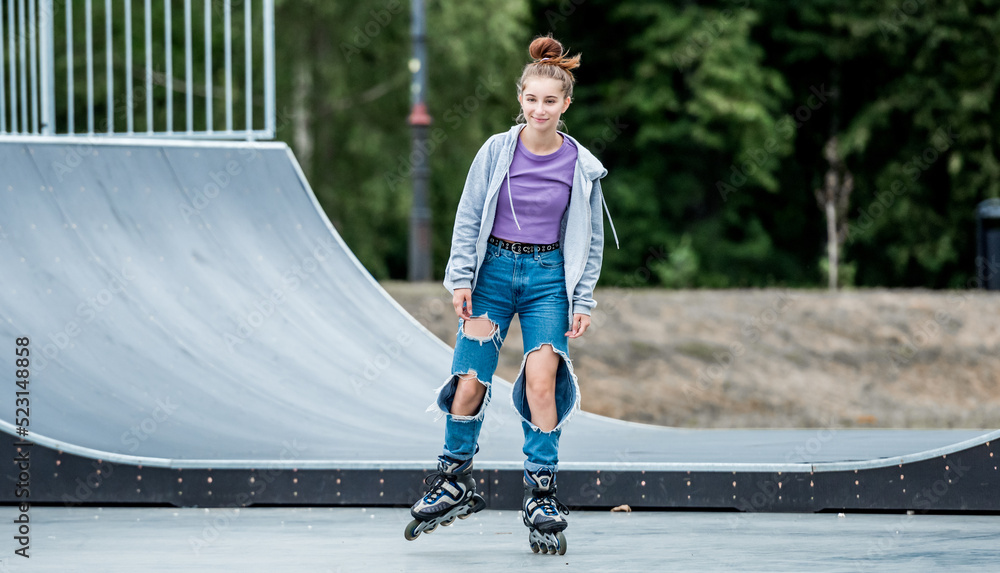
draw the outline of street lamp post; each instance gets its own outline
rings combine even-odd
[[[412,75],[411,92],[411,112],[408,119],[412,132],[413,188],[413,199],[410,218],[408,277],[410,281],[427,281],[431,279],[431,211],[428,204],[429,158],[426,153],[429,128],[431,121],[424,98],[426,90],[426,55],[424,7],[423,0],[411,0],[412,21],[411,30],[413,46],[413,56],[408,64]]]

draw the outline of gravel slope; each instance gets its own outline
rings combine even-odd
[[[975,291],[869,290],[839,292],[765,289],[761,290],[681,291],[598,288],[592,328],[583,338],[569,344],[582,389],[584,410],[623,419],[680,427],[833,427],[1000,428],[1000,294]],[[412,314],[438,336],[453,346],[457,324],[448,292],[438,283],[384,282],[383,286]],[[515,319],[503,349],[498,374],[509,381],[516,378],[522,351],[519,326]]]

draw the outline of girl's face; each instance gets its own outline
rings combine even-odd
[[[570,97],[563,97],[562,82],[553,78],[544,78],[534,77],[527,80],[524,85],[519,100],[525,118],[529,127],[544,133],[554,133],[561,115],[569,106],[571,102]]]

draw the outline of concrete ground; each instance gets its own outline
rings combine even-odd
[[[565,556],[531,554],[526,532],[516,512],[488,510],[408,543],[401,534],[409,518],[407,509],[331,508],[178,509],[160,508],[32,507],[29,559],[16,556],[10,521],[16,509],[4,506],[0,520],[6,523],[0,572],[41,571],[97,571],[114,572],[161,571],[319,572],[323,573],[405,571],[631,571],[986,571],[1000,563],[1000,516],[778,514],[658,512],[573,512],[567,534],[569,549]]]

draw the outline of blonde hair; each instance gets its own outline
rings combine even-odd
[[[571,58],[567,57],[567,53],[560,42],[556,40],[550,35],[534,38],[529,47],[529,53],[534,61],[525,65],[517,85],[517,95],[520,100],[525,83],[532,78],[546,78],[559,80],[562,84],[563,97],[572,99],[575,80],[571,70],[578,68],[581,57],[579,53]],[[516,119],[516,123],[527,123],[522,109]],[[558,127],[565,130],[565,125],[560,119]]]

